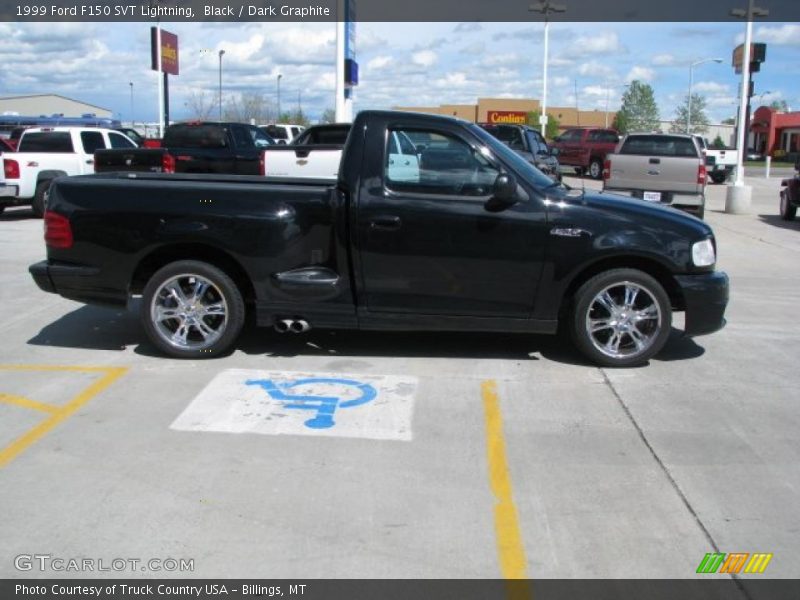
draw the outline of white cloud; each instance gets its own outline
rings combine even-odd
[[[626,77],[625,80],[629,82],[635,80],[643,81],[647,82],[653,80],[655,76],[655,71],[651,68],[639,66],[634,66],[629,72]]]
[[[705,82],[694,83],[692,89],[694,93],[706,93],[719,95],[720,94],[726,94],[730,92],[730,87],[727,85],[712,81],[703,81]]]
[[[549,80],[554,86],[561,87],[565,86],[571,83],[572,80],[568,77],[564,76],[556,76]]]
[[[800,24],[787,24],[777,26],[763,26],[758,28],[754,37],[759,41],[779,45],[800,45]]]
[[[615,72],[611,67],[603,63],[596,61],[592,61],[581,64],[578,70],[578,73],[583,76],[602,78],[606,79],[615,77]]]
[[[668,53],[663,53],[654,56],[652,60],[652,64],[656,66],[669,66],[675,64],[675,57]]]
[[[616,32],[603,32],[601,33],[579,37],[570,43],[563,55],[569,57],[578,57],[591,56],[599,54],[614,54],[627,52],[625,48],[620,42]]]
[[[368,61],[367,65],[367,69],[370,70],[382,69],[391,63],[393,59],[389,56],[378,56]]]
[[[417,65],[425,67],[429,67],[433,65],[437,60],[437,54],[430,50],[423,50],[418,52],[417,52],[412,55],[412,62]]]

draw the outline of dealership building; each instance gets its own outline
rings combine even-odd
[[[59,115],[65,117],[80,117],[91,114],[97,117],[106,118],[112,118],[112,111],[108,109],[56,94],[35,94],[31,95],[10,96],[0,97],[0,115],[45,116]]]
[[[535,99],[489,98],[479,98],[476,104],[449,104],[436,107],[425,106],[409,107],[395,107],[396,110],[409,111],[454,116],[468,121],[482,123],[502,123],[523,124],[527,122],[528,113],[541,113],[540,101]],[[546,108],[547,114],[558,121],[560,130],[578,126],[599,127],[612,126],[616,112],[596,110],[578,110],[573,107],[554,107]]]

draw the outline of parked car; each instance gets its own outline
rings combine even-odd
[[[192,121],[168,126],[165,131],[161,148],[139,148],[124,150],[106,150],[97,152],[95,156],[95,173],[115,171],[136,172],[204,173],[255,175],[260,172],[261,153],[264,148],[274,145],[275,141],[255,126],[237,123]]]
[[[558,158],[562,166],[573,166],[578,175],[586,174],[595,179],[601,179],[606,156],[614,151],[620,139],[617,131],[613,129],[589,127],[572,128],[553,139],[553,147],[559,150]]]
[[[250,310],[256,323],[284,332],[303,332],[311,328],[555,333],[562,319],[582,353],[600,365],[617,366],[640,364],[660,351],[670,335],[673,311],[684,311],[687,335],[710,333],[723,326],[728,293],[728,276],[715,270],[715,240],[711,228],[700,220],[658,205],[575,189],[555,182],[479,126],[444,116],[385,111],[362,111],[356,118],[345,148],[338,181],[281,180],[218,175],[108,174],[59,179],[53,184],[45,224],[47,259],[29,268],[40,289],[82,302],[125,305],[131,296],[141,294],[141,320],[148,337],[159,350],[175,357],[206,358],[231,350]],[[403,166],[390,164],[390,134],[420,132],[437,146],[421,149],[418,178],[408,178]]]
[[[259,126],[262,130],[275,140],[277,144],[290,144],[299,134],[305,130],[304,126],[292,124],[272,124]]]
[[[92,173],[95,151],[104,148],[136,148],[135,143],[124,135],[114,130],[92,127],[88,128],[68,127],[33,127],[23,131],[16,152],[11,155],[3,155],[4,182],[0,183],[0,206],[31,204],[35,215],[41,217],[45,207],[45,197],[52,181],[58,177]]]
[[[559,150],[549,147],[541,133],[533,128],[525,125],[487,124],[480,124],[484,129],[501,141],[555,181],[561,181],[562,175],[558,158]]]
[[[793,178],[785,179],[781,182],[780,200],[780,214],[783,220],[791,221],[795,218],[798,206],[800,206],[800,158],[794,166],[797,172]]]
[[[607,155],[603,172],[603,190],[617,194],[624,194],[647,201],[681,208],[692,212],[701,219],[704,215],[706,176],[705,157],[693,136],[680,134],[637,133],[624,136],[615,153]]]
[[[352,125],[345,123],[312,126],[299,135],[291,145],[275,145],[263,150],[261,174],[270,177],[299,177],[303,178],[335,180],[338,174],[343,148]],[[418,149],[405,132],[393,132],[389,134],[387,142],[388,146],[389,165],[394,168],[396,177],[401,176],[401,169],[404,177],[411,179],[420,177]]]

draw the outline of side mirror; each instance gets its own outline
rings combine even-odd
[[[415,150],[416,154],[422,154],[426,149],[426,145],[424,144],[418,144],[415,146]]]
[[[486,204],[486,209],[492,212],[502,210],[513,204],[517,201],[517,182],[514,176],[508,173],[500,173],[494,181],[492,196]]]

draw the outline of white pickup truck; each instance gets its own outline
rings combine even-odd
[[[729,149],[725,148],[721,149],[709,146],[707,139],[695,134],[694,137],[700,147],[704,152],[706,157],[706,166],[709,177],[713,183],[720,184],[725,182],[730,176],[736,166],[738,159],[738,151],[735,149]]]
[[[270,177],[296,177],[328,180],[337,178],[343,148],[351,127],[349,123],[311,126],[298,136],[291,145],[273,145],[264,149],[261,164],[261,174]],[[419,160],[417,148],[405,133],[392,131],[389,136],[388,166],[392,171],[394,180],[413,180],[419,178]]]
[[[44,214],[45,198],[51,182],[57,177],[92,173],[94,169],[94,152],[99,149],[114,148],[137,148],[136,144],[122,133],[108,129],[68,127],[38,127],[28,129],[22,133],[16,153],[3,154],[3,178],[0,182],[0,213],[7,206],[31,204],[35,215],[40,217]]]

